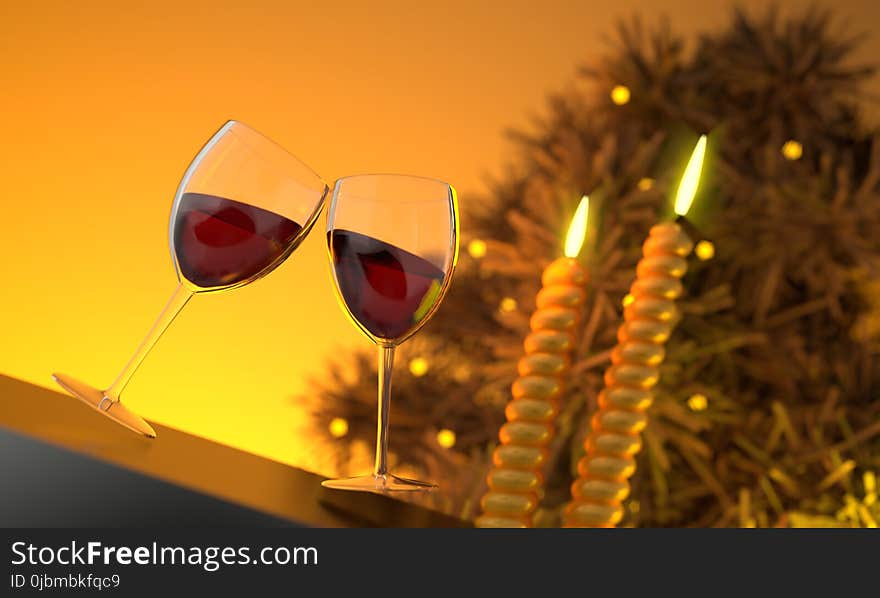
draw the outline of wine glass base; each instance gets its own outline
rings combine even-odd
[[[371,474],[350,478],[328,480],[322,481],[322,486],[329,488],[342,490],[381,493],[430,491],[436,489],[437,485],[432,483],[404,478],[389,474],[382,476]]]
[[[53,373],[52,377],[65,391],[107,417],[130,430],[150,438],[156,438],[156,433],[150,424],[124,406],[121,402],[111,400],[105,396],[104,391],[96,389],[84,383],[64,374]]]

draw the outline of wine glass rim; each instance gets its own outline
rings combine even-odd
[[[402,173],[381,172],[379,173],[364,173],[348,175],[337,178],[334,185],[335,186],[349,179],[377,177],[382,177],[419,180],[441,184],[451,188],[455,188],[451,184],[443,180],[437,178],[418,175],[414,175]]]
[[[228,119],[218,132],[224,133],[231,130],[236,126],[242,127],[261,138],[297,162],[302,166],[327,188],[328,184],[320,174],[319,174],[308,164],[281,144],[252,126],[240,120],[234,119]]]

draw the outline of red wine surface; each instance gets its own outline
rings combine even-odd
[[[251,205],[212,195],[193,193],[186,193],[181,197],[174,226],[174,246],[181,275],[195,285],[204,288],[232,285],[252,277],[273,264],[294,240],[301,229],[299,224],[275,213]]]
[[[403,336],[416,326],[437,301],[445,273],[428,261],[397,247],[365,235],[341,229],[336,229],[328,232],[328,241],[331,251],[337,284],[344,301],[354,318],[372,335],[381,339],[392,340]]]

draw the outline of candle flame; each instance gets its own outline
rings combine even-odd
[[[581,199],[571,222],[565,239],[564,254],[566,257],[573,258],[577,257],[583,245],[586,236],[589,211],[589,197],[585,194]]]
[[[707,137],[705,134],[700,136],[686,167],[678,188],[674,207],[675,213],[681,216],[686,215],[692,204],[698,188],[707,144]]]

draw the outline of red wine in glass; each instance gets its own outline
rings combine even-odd
[[[328,241],[340,293],[352,316],[368,332],[378,339],[391,340],[404,336],[420,322],[437,300],[445,275],[437,266],[422,258],[393,245],[362,234],[342,229],[335,229],[328,232]]]
[[[279,259],[301,230],[299,224],[276,213],[251,205],[218,196],[198,193],[185,193],[181,198],[174,226],[174,248],[182,276],[198,287],[207,288],[232,285],[255,276]]]

